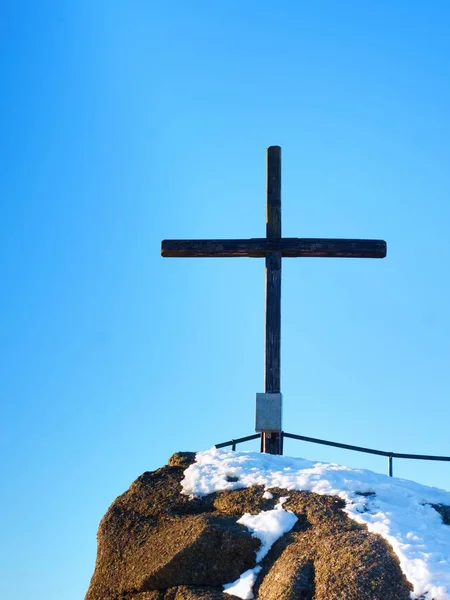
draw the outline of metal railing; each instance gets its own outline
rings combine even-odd
[[[299,435],[281,432],[282,439],[287,438],[323,445],[335,447],[353,451],[383,456],[388,457],[388,473],[391,478],[393,475],[393,458],[421,460],[438,461],[450,462],[450,457],[446,456],[439,456],[401,453],[391,452],[351,445]],[[232,450],[236,450],[237,444],[260,438],[260,433],[227,441],[216,445],[216,449],[231,446]]]
[[[236,449],[236,445],[240,443],[241,443],[255,439],[261,438],[261,434],[257,433],[252,435],[236,439],[233,439],[229,441],[218,444],[215,445],[215,448],[221,448],[225,447],[232,446],[232,450],[235,451]]]

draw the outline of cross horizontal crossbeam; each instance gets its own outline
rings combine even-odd
[[[163,240],[161,252],[163,257],[264,257],[274,252],[281,253],[281,257],[343,257],[366,258],[384,258],[386,254],[386,242],[381,240],[353,239],[299,238],[249,238],[251,239],[183,240]]]

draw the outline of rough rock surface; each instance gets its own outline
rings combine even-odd
[[[264,499],[262,487],[212,494],[202,498],[190,498],[180,493],[183,472],[195,458],[195,453],[177,453],[169,461],[168,465],[154,472],[146,472],[130,486],[129,490],[115,500],[100,523],[96,566],[85,600],[232,600],[233,596],[223,593],[223,584],[233,581],[244,571],[255,566],[255,553],[261,543],[243,526],[235,522],[245,513],[255,514],[274,507],[281,495],[290,497],[283,507],[295,513],[299,518],[293,530],[278,540],[261,564],[262,568],[254,587],[255,598],[262,600],[410,600],[410,587],[391,548],[380,536],[369,533],[366,528],[349,519],[343,511],[344,503],[339,498],[289,490],[271,489],[273,499]]]

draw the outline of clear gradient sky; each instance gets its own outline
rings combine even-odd
[[[283,234],[292,237],[369,237],[388,241],[386,260],[288,259],[283,262],[282,315],[282,383],[285,431],[392,451],[450,455],[450,243],[450,6],[446,1],[282,1],[80,0],[76,2],[4,0],[0,9],[1,218],[0,222],[1,450],[2,459],[0,597],[18,600],[80,600],[86,591],[94,566],[97,524],[111,502],[142,472],[160,467],[177,450],[199,450],[254,431],[254,393],[263,391],[264,261],[245,259],[161,259],[160,243],[163,238],[262,237],[265,231],[265,148],[280,144],[283,155]],[[387,471],[384,459],[298,443],[286,443],[286,454]],[[395,475],[450,489],[450,465],[395,461]]]

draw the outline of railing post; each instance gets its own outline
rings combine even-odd
[[[236,449],[236,443],[234,439],[230,441],[232,441],[232,451],[235,451]]]
[[[391,453],[388,457],[389,469],[389,477],[393,477],[393,457]]]

